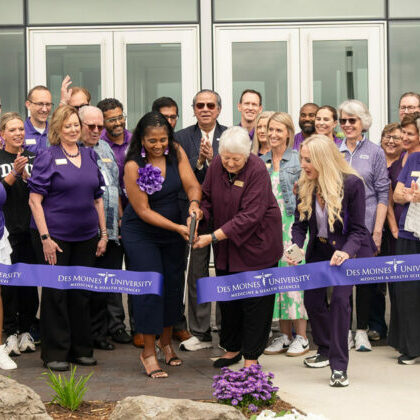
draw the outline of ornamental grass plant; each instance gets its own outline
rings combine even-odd
[[[52,399],[51,403],[56,403],[63,407],[73,411],[77,410],[80,405],[83,401],[83,397],[87,390],[86,384],[93,374],[93,372],[87,375],[83,375],[76,379],[76,366],[73,366],[70,373],[69,378],[60,374],[56,375],[50,370],[43,374],[48,376],[47,385],[54,390],[55,394]]]
[[[240,369],[239,371],[234,371],[226,367],[221,369],[221,375],[217,375],[213,377],[214,381],[212,386],[214,389],[213,395],[217,398],[217,402],[234,406],[252,413],[257,412],[259,408],[271,406],[276,401],[278,388],[273,386],[272,381],[274,374],[270,372],[266,374],[262,370],[261,365],[252,365],[252,366]]]

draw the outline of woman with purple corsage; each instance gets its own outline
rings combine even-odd
[[[152,378],[165,378],[169,375],[160,368],[156,356],[155,347],[156,335],[160,336],[158,344],[168,366],[178,366],[183,363],[176,355],[171,345],[172,327],[181,319],[183,310],[182,302],[183,288],[185,240],[188,240],[189,232],[187,226],[183,225],[178,197],[183,188],[190,201],[189,214],[196,213],[198,220],[203,216],[199,207],[201,196],[201,188],[194,175],[184,150],[174,141],[172,128],[162,114],[152,111],[143,116],[135,129],[126,159],[124,180],[129,201],[124,213],[121,230],[123,243],[127,260],[127,269],[142,272],[152,271],[162,273],[164,281],[163,295],[133,295],[133,309],[136,333],[142,333],[144,337],[144,349],[140,357],[147,375]]]

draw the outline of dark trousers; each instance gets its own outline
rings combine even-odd
[[[304,302],[311,325],[312,335],[315,343],[318,347],[318,353],[328,357],[330,362],[330,366],[332,370],[347,370],[348,362],[349,358],[348,353],[348,328],[350,321],[350,298],[352,291],[352,286],[336,286],[333,289],[329,308],[326,299],[327,288],[314,289],[305,291],[304,296]],[[317,249],[320,257],[315,260],[307,261],[308,263],[329,260],[334,252],[334,250],[328,243],[326,244],[317,241]]]
[[[357,329],[367,330],[368,328],[371,306],[372,296],[374,296],[376,292],[377,286],[376,284],[367,284],[363,285],[358,285],[355,287],[356,291],[356,309]],[[351,317],[350,319],[350,326],[351,324]]]
[[[27,286],[2,286],[1,292],[3,303],[4,318],[3,327],[6,335],[28,332],[31,326],[35,321],[36,314],[38,310],[39,300],[37,287]],[[35,253],[33,249],[29,232],[25,234],[9,235],[9,241],[12,247],[11,261],[13,265],[18,262],[32,264],[36,262]]]
[[[124,310],[122,304],[121,293],[108,293],[92,292],[91,305],[92,339],[97,340],[105,340],[108,334],[108,328],[110,316],[109,303],[111,303],[113,322],[117,327],[111,333],[115,332],[119,328],[124,328]],[[115,241],[109,241],[104,255],[96,258],[95,267],[102,269],[122,269],[123,251],[122,246]],[[121,322],[116,322],[115,318],[116,318]]]
[[[272,316],[273,312],[275,295],[269,295],[267,296],[242,299],[226,302],[220,302],[221,318],[220,346],[228,351],[233,352],[241,351],[245,359],[250,360],[257,360],[264,350],[267,344],[271,327]],[[216,270],[216,275],[219,276],[229,275],[234,273],[221,270]]]
[[[128,229],[124,230],[123,224],[122,233],[123,243],[127,261],[127,269],[134,271],[152,271],[162,273],[164,285],[163,290],[163,296],[151,295],[132,295],[133,312],[134,316],[136,333],[153,334],[161,334],[164,327],[174,326],[182,317],[182,297],[184,277],[184,257],[185,243],[181,237],[174,239],[160,238],[154,235],[139,231],[138,232]]]
[[[60,290],[49,288],[43,288],[42,292],[40,325],[41,333],[41,357],[44,362],[57,361],[70,361],[74,358],[84,356],[91,357],[93,353],[93,346],[91,333],[90,304],[91,292],[82,290]],[[88,240],[76,242],[67,242],[52,238],[64,252],[57,252],[57,266],[83,266],[92,267],[95,262],[95,255],[98,239],[96,236]],[[37,231],[31,231],[32,239],[38,262],[45,264],[42,244]]]

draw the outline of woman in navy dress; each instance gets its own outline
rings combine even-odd
[[[170,366],[178,366],[183,363],[176,355],[171,345],[172,328],[182,317],[182,306],[185,242],[188,238],[188,228],[182,224],[178,195],[184,189],[190,201],[189,214],[195,212],[200,220],[202,214],[199,208],[201,197],[201,189],[195,177],[185,153],[179,145],[174,142],[172,129],[164,116],[156,112],[152,112],[143,116],[135,129],[126,159],[124,180],[129,201],[124,213],[122,224],[122,239],[127,259],[127,269],[134,271],[152,271],[162,273],[164,279],[163,296],[151,295],[133,296],[133,308],[136,332],[144,335],[145,346],[140,358],[148,376],[155,378],[168,377],[167,373],[161,369],[156,358],[155,347],[155,336],[160,335],[158,346],[163,351],[166,364]],[[147,174],[154,180],[145,180]]]

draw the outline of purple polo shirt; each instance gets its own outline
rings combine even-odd
[[[54,238],[71,242],[82,241],[90,239],[98,234],[98,214],[94,204],[94,200],[101,197],[103,193],[104,180],[97,165],[97,156],[93,149],[80,147],[81,165],[79,169],[67,159],[60,146],[51,146],[45,151],[40,153],[35,159],[31,176],[28,180],[28,186],[31,192],[43,195],[42,205],[49,234]],[[32,216],[30,228],[37,229],[36,225]]]
[[[229,181],[228,174],[222,165],[220,155],[216,156],[209,167],[202,187],[203,195],[201,205],[206,223],[213,217],[214,230],[221,228],[228,238],[214,245],[215,263],[217,269],[233,272],[256,270],[273,266],[283,255],[282,232],[282,222],[281,213],[276,200],[272,192],[271,180],[264,162],[256,156],[251,154],[242,170],[238,174],[233,182]]]
[[[399,159],[391,164],[391,165],[388,169],[388,174],[390,179],[392,192],[394,192],[398,181],[398,177],[403,167],[402,165],[402,161],[405,154],[405,153],[406,152],[402,153]],[[399,220],[403,211],[404,207],[404,205],[397,203],[394,202],[394,207],[393,205],[394,213],[397,225],[399,224]]]
[[[352,153],[350,151],[347,146],[346,139],[344,139],[339,150],[343,153],[345,158],[352,168],[357,171],[364,181],[366,197],[366,203],[365,224],[371,234],[373,231],[376,219],[376,209],[378,204],[381,203],[387,206],[388,204],[390,179],[389,181],[385,155],[382,148],[363,137],[363,139],[357,143],[356,147]]]
[[[412,187],[411,186],[412,181],[417,182],[418,176],[420,172],[420,152],[416,152],[411,154],[408,158],[405,165],[399,175],[397,181],[403,183],[406,188]],[[414,236],[412,232],[405,231],[404,227],[407,214],[410,203],[406,203],[403,208],[401,216],[399,220],[399,237],[407,239],[419,241],[420,239]]]
[[[305,139],[302,132],[300,132],[295,135],[294,140],[293,149],[298,151],[300,150],[300,146]],[[341,139],[334,135],[334,143],[338,146],[336,147],[340,147],[342,143],[342,139]]]
[[[46,122],[46,126],[44,131],[42,134],[36,130],[30,120],[30,116],[25,121],[24,125],[25,133],[25,137],[24,148],[37,155],[44,150],[46,150],[49,145],[48,140],[48,122]]]
[[[125,188],[123,179],[124,173],[124,166],[126,154],[129,145],[132,137],[132,133],[125,129],[124,130],[124,139],[121,145],[115,143],[111,141],[105,129],[101,133],[100,139],[106,141],[110,146],[115,156],[119,171],[119,180],[121,191],[123,191],[123,195],[121,196],[123,201],[123,208],[128,202],[125,192]]]

